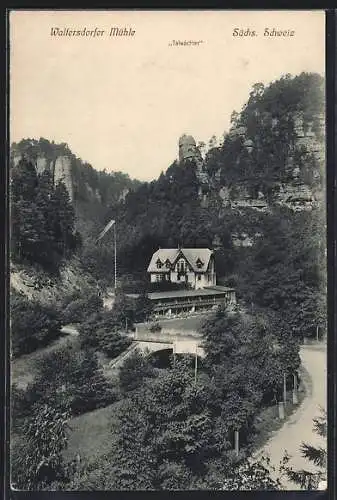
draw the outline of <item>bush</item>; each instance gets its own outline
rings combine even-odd
[[[154,371],[153,367],[149,361],[149,358],[140,352],[136,351],[129,356],[121,367],[119,371],[119,382],[121,390],[125,393],[136,389],[140,387],[143,383],[144,377],[150,377],[154,376]]]
[[[152,323],[150,327],[150,332],[155,333],[161,332],[162,328],[159,322],[154,322],[156,323]]]
[[[67,422],[69,415],[65,412],[54,408],[50,402],[39,405],[34,405],[29,418],[24,419],[21,431],[11,443],[11,476],[12,484],[16,489],[35,490],[46,489],[54,483],[59,482],[65,479],[64,473],[65,471],[62,455],[62,451],[67,447],[68,435],[68,426]]]
[[[28,398],[25,390],[19,388],[15,385],[11,386],[10,399],[10,404],[11,428],[12,432],[18,432],[22,427],[25,418],[29,417],[31,410],[31,404]]]
[[[81,326],[80,333],[81,344],[83,348],[93,348],[101,351],[111,358],[115,358],[120,354],[131,344],[131,340],[127,337],[123,336],[119,333],[120,325],[113,311],[105,311],[91,316],[86,323]]]
[[[46,345],[58,338],[61,334],[61,323],[57,309],[49,305],[43,305],[35,301],[30,301],[22,295],[18,294],[12,294],[11,299],[11,342],[12,354],[15,356],[32,352],[38,348]]]
[[[95,353],[90,350],[77,351],[73,348],[66,347],[48,354],[41,359],[38,373],[33,383],[29,385],[24,393],[15,387],[11,398],[13,421],[17,428],[23,418],[29,415],[31,407],[35,404],[47,403],[52,399],[54,407],[63,410],[70,410],[72,415],[78,415],[113,403],[116,399],[116,393],[113,387],[107,381],[99,368]]]
[[[91,314],[95,313],[100,310],[103,306],[103,302],[102,298],[97,295],[97,293],[92,293],[88,296],[75,298],[71,301],[67,305],[62,312],[61,316],[63,324],[72,323],[80,323],[86,320]]]

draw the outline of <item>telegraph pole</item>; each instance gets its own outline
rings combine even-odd
[[[283,394],[284,406],[286,406],[286,393],[287,395],[286,390],[286,374],[284,371],[283,378]]]
[[[114,224],[114,283],[115,293],[116,295],[117,281],[117,257],[116,240],[116,224]]]
[[[173,345],[173,367],[175,367],[176,361],[176,347],[177,337],[176,335]]]
[[[113,225],[114,227],[114,285],[115,293],[116,295],[117,279],[117,256],[116,235],[116,222],[115,220],[111,220],[104,228],[98,236],[95,241],[96,245],[106,233],[110,230]]]
[[[195,358],[195,365],[194,380],[196,384],[197,381],[197,358],[198,360],[197,356],[198,346],[196,343]]]

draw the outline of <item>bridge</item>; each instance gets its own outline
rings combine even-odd
[[[194,354],[197,352],[198,356],[204,356],[204,350],[202,346],[202,336],[198,329],[203,319],[199,316],[192,318],[166,320],[162,322],[160,331],[151,331],[148,324],[142,324],[136,325],[136,330],[132,335],[133,341],[138,343],[139,348],[143,351],[153,352],[167,349],[171,349],[178,353],[187,353]]]
[[[193,339],[179,339],[179,340],[168,342],[159,342],[148,340],[139,341],[135,341],[137,348],[144,353],[149,352],[156,352],[169,349],[176,353],[192,354],[201,357],[205,357],[204,350],[202,346],[199,342]]]
[[[122,353],[110,362],[106,370],[109,375],[116,373],[130,355],[137,350],[146,353],[152,353],[169,350],[177,354],[191,354],[200,358],[206,357],[202,344],[202,339],[201,334],[196,331],[195,324],[192,318],[193,326],[182,333],[180,328],[168,327],[176,322],[173,320],[167,320],[162,330],[157,332],[150,332],[148,324],[141,324],[137,326],[135,332],[129,332],[128,337],[133,341],[127,350]]]

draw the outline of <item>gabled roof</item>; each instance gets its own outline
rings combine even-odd
[[[149,272],[162,272],[169,271],[170,267],[165,264],[167,260],[172,264],[175,263],[176,259],[182,254],[188,262],[194,271],[199,272],[206,272],[212,252],[212,250],[205,248],[183,248],[177,249],[158,249],[153,255],[147,270]],[[159,258],[162,263],[162,267],[159,269],[157,266],[157,261]],[[197,262],[199,259],[202,263],[202,267],[198,267]]]

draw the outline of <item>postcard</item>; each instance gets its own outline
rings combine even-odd
[[[326,248],[325,11],[201,10],[13,10],[9,14],[10,68],[10,323],[11,488],[20,491],[274,490],[326,490],[327,484],[327,301]]]

